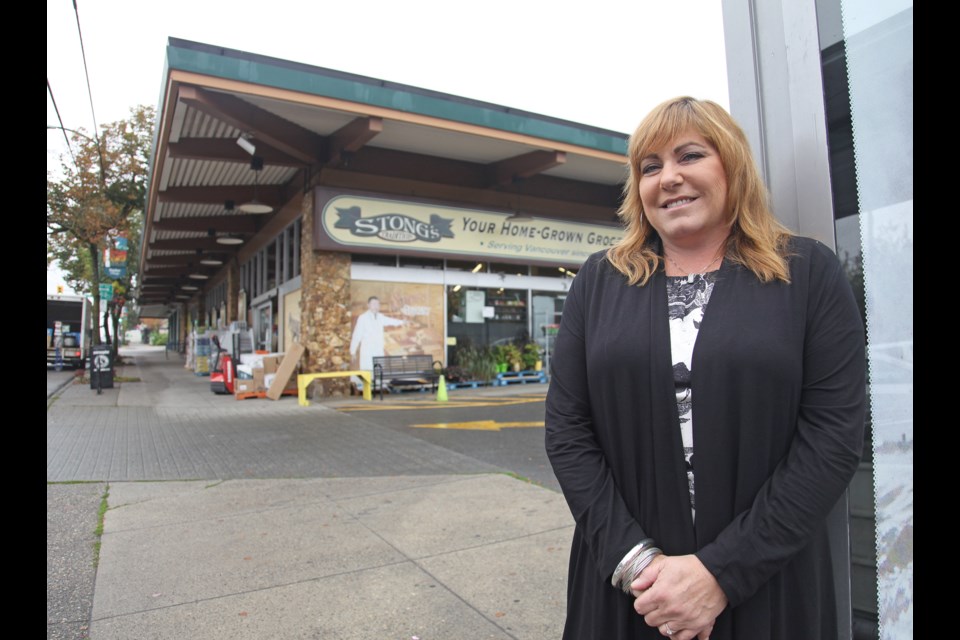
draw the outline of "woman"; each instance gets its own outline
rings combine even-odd
[[[865,413],[865,352],[863,324],[839,261],[822,243],[790,234],[769,212],[766,191],[741,128],[715,103],[684,97],[663,102],[643,120],[629,141],[629,174],[620,213],[628,229],[620,244],[590,257],[579,271],[566,300],[553,358],[546,412],[546,450],[576,522],[570,559],[565,640],[658,638],[818,640],[838,637],[837,616],[825,518],[852,479],[861,454]]]

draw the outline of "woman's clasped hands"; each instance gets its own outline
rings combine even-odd
[[[631,583],[631,590],[636,599],[634,605],[636,612],[644,617],[645,622],[673,640],[708,640],[716,619],[727,605],[727,598],[714,577],[695,555],[671,556],[661,555],[642,571],[639,577]]]

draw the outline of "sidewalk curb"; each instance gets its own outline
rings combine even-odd
[[[76,371],[73,376],[67,379],[62,383],[57,386],[54,390],[48,393],[47,399],[50,400],[54,396],[58,394],[65,388],[76,381],[77,377],[78,377],[83,375],[83,371]]]

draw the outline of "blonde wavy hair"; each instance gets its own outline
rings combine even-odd
[[[646,219],[639,191],[640,159],[686,131],[695,130],[717,149],[727,180],[728,222],[733,222],[724,253],[725,260],[743,265],[765,283],[777,279],[789,283],[788,254],[787,244],[792,233],[775,218],[769,206],[768,193],[754,161],[746,135],[725,109],[713,102],[684,96],[665,101],[653,109],[643,120],[630,138],[628,149],[629,175],[623,190],[624,198],[617,214],[627,227],[624,237],[607,251],[607,259],[615,268],[626,276],[630,284],[644,285],[663,262],[657,248],[658,233]]]

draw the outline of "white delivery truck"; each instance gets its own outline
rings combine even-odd
[[[86,296],[47,294],[47,365],[55,367],[84,368],[87,360],[92,339],[91,330],[92,303]]]

